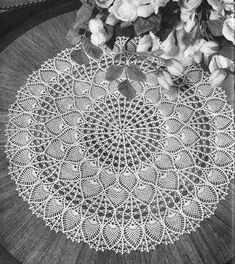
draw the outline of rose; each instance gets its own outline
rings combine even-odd
[[[99,45],[104,44],[104,43],[107,39],[107,32],[106,34],[105,30],[104,30],[100,31],[101,32],[91,34],[91,41],[94,45],[98,46]]]
[[[97,5],[98,6],[102,8],[107,8],[112,4],[114,0],[95,0],[95,1]]]
[[[224,36],[227,40],[232,41],[235,46],[235,19],[234,17],[230,17],[228,18],[224,21],[223,26],[222,32]]]
[[[90,18],[89,24],[89,28],[91,32],[95,34],[103,30],[104,26],[103,25],[103,21],[102,23],[101,19],[95,18],[91,19]]]
[[[122,21],[130,22],[135,20],[137,17],[137,10],[136,6],[132,5],[132,1],[124,0],[116,0],[113,5],[113,6],[109,8],[109,12],[113,14],[116,18]]]
[[[142,0],[144,1],[136,0],[116,0],[113,5],[109,8],[109,12],[114,15],[117,19],[122,20],[120,21],[130,22],[135,21],[138,16],[147,17],[152,13],[153,13],[153,7],[149,4],[151,0]]]

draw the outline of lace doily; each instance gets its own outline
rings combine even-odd
[[[207,74],[197,66],[192,66],[186,70],[183,76],[174,80],[175,85],[168,92],[157,84],[153,68],[164,68],[164,62],[157,58],[140,59],[138,55],[116,56],[124,45],[126,38],[119,38],[113,51],[103,47],[101,58],[96,60],[88,55],[89,65],[79,65],[73,55],[82,49],[81,45],[63,51],[53,59],[49,60],[36,72],[30,75],[25,86],[20,89],[16,102],[12,105],[9,115],[10,120],[6,131],[8,139],[6,150],[9,161],[10,175],[15,182],[20,196],[28,202],[33,213],[43,218],[48,226],[55,231],[61,231],[74,241],[84,241],[97,250],[110,249],[122,253],[137,249],[143,251],[153,249],[160,243],[173,243],[183,234],[195,230],[203,219],[213,214],[219,201],[226,196],[234,170],[234,127],[233,114],[222,89],[210,87]],[[126,78],[124,72],[117,80],[109,82],[105,78],[107,68],[114,63],[118,65],[137,64],[146,76],[146,82],[130,81],[136,91],[136,97],[129,100],[118,91],[118,84]]]

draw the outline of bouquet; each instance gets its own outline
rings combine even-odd
[[[167,89],[172,86],[172,76],[178,76],[182,74],[185,67],[193,63],[200,64],[202,68],[211,73],[209,80],[212,86],[218,86],[226,79],[229,74],[234,74],[235,16],[235,4],[233,0],[83,0],[81,8],[77,12],[75,23],[69,31],[66,38],[73,44],[80,42],[84,36],[90,41],[91,49],[105,44],[111,49],[113,49],[117,36],[124,36],[130,39],[139,36],[139,41],[135,51],[143,56],[157,56],[165,60],[166,68],[156,73],[158,83]]]

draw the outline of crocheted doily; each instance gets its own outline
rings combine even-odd
[[[10,175],[15,182],[20,196],[28,202],[33,213],[43,218],[48,226],[55,231],[61,231],[74,241],[84,241],[97,250],[110,249],[122,253],[137,249],[149,251],[161,243],[173,243],[183,234],[195,230],[203,219],[213,214],[219,201],[226,196],[234,171],[234,128],[233,113],[222,90],[210,86],[207,75],[200,67],[195,65],[188,68],[182,76],[174,80],[175,85],[169,90],[164,89],[158,85],[154,71],[164,67],[164,61],[152,56],[144,59],[134,53],[127,56],[116,56],[124,46],[126,38],[118,38],[113,51],[106,47],[101,47],[102,55],[99,59],[94,59],[87,54],[89,65],[80,65],[75,55],[83,50],[82,43],[71,49],[67,49],[43,64],[39,70],[30,75],[25,86],[20,89],[16,102],[12,105],[9,115],[10,120],[6,131],[8,139],[6,150],[9,161]],[[136,92],[136,96],[130,100],[119,92],[118,84],[127,78],[124,72],[115,80],[110,82],[104,79],[107,70],[112,64],[119,65],[136,64],[146,76],[146,81],[130,81]],[[133,40],[132,45],[136,45],[137,40]]]

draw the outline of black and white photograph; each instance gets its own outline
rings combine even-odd
[[[234,252],[235,248],[234,182],[235,168],[235,90],[234,86],[235,66],[235,2],[231,0],[0,0],[0,264],[235,264]]]

